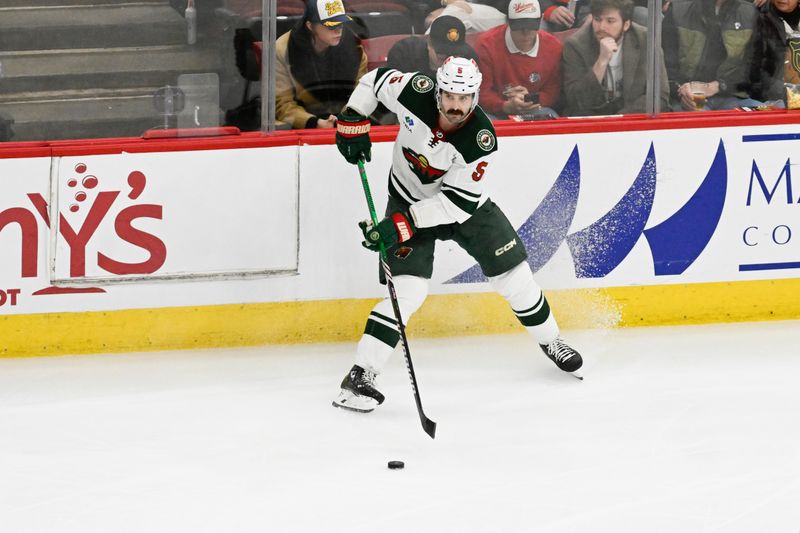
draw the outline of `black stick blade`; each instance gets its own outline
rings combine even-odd
[[[435,437],[436,427],[436,423],[423,415],[421,419],[423,429],[433,440]]]

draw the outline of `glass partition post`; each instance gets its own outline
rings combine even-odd
[[[662,0],[648,0],[648,18],[647,23],[648,29],[647,52],[647,78],[646,101],[646,114],[654,116],[660,112],[660,100],[661,70],[659,66],[661,39]]]
[[[262,132],[269,133],[275,130],[275,53],[277,4],[277,0],[263,0],[262,9],[262,21],[262,40],[263,44],[262,51],[261,94],[261,116]]]

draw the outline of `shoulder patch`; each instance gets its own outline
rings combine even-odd
[[[494,148],[496,144],[496,139],[494,135],[490,130],[486,129],[482,129],[477,133],[476,140],[479,147],[483,150],[487,152],[491,152]]]
[[[418,118],[430,128],[434,129],[437,124],[438,111],[433,91],[434,85],[432,81],[429,77],[422,74],[414,74],[412,80],[407,82],[398,97],[398,102],[411,114]]]
[[[418,74],[412,78],[411,85],[413,89],[419,93],[426,93],[432,90],[434,85],[433,81],[427,76],[422,74]]]
[[[498,141],[492,123],[479,106],[473,111],[474,115],[468,123],[458,130],[453,135],[448,137],[448,141],[454,146],[468,164],[478,159],[480,159],[497,150],[498,146]]]

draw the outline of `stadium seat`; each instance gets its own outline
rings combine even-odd
[[[276,15],[276,37],[279,37],[293,28],[302,18],[302,15]],[[254,35],[261,39],[263,28],[262,17],[253,17],[247,20],[246,25]]]
[[[424,19],[431,11],[431,0],[380,0],[376,1],[368,0],[343,0],[348,13],[385,12],[392,12],[401,13],[410,19],[413,28],[413,32],[419,34],[424,33],[425,29]],[[438,8],[440,3],[436,0],[434,3]],[[400,33],[399,30],[392,33]]]
[[[386,65],[389,50],[395,43],[409,36],[409,34],[402,34],[400,35],[388,35],[362,40],[362,45],[367,56],[368,62],[368,71]]]
[[[305,9],[305,2],[302,0],[277,0],[276,14],[279,16],[303,16]]]
[[[235,58],[237,68],[241,76],[248,81],[259,81],[261,78],[261,62],[262,44],[260,34],[255,34],[248,28],[237,28],[235,32],[234,40]]]
[[[303,18],[302,14],[298,15],[294,15],[290,16],[284,15],[278,15],[276,18],[276,36],[279,37],[293,28]]]
[[[384,12],[402,12],[408,14],[410,9],[406,2],[399,0],[387,0],[383,1],[363,0],[344,0],[345,9],[349,12],[367,12],[371,11]]]
[[[555,36],[559,41],[563,43],[572,35],[577,32],[581,28],[574,28],[556,32],[552,32],[551,35]]]
[[[397,11],[388,11],[384,12],[372,11],[367,12],[348,12],[349,16],[354,20],[351,24],[352,29],[361,40],[365,39],[387,35],[408,34],[413,32],[412,17],[405,13]]]

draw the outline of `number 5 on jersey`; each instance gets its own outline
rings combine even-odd
[[[477,182],[481,180],[483,176],[488,163],[489,162],[485,161],[478,164],[475,170],[472,175],[472,180]]]

